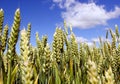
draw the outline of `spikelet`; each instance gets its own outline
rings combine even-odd
[[[88,60],[88,72],[87,70],[88,76],[88,81],[92,84],[98,84],[98,77],[96,64],[92,61]]]
[[[0,37],[2,35],[3,22],[4,18],[4,13],[3,9],[0,9]],[[1,39],[2,38],[0,38],[0,39]]]
[[[109,67],[108,71],[105,72],[106,83],[104,84],[115,84],[114,75],[112,71],[111,67]]]
[[[39,40],[39,35],[37,31],[36,36],[36,42],[38,50],[38,51],[42,52],[43,51],[43,47],[40,39]],[[42,54],[40,53],[39,53],[40,55]]]
[[[64,31],[63,33],[65,45],[64,54],[64,58],[67,63],[69,60],[69,56],[71,56],[70,53],[71,52],[70,43],[68,40],[67,35]]]
[[[96,45],[94,45],[93,49],[92,53],[93,52],[92,58],[93,56],[92,60],[96,62],[97,64],[99,60],[100,55],[99,52],[99,51],[96,47]]]
[[[36,57],[34,53],[35,52],[35,48],[30,44],[29,45],[30,49],[29,47],[30,55],[29,53],[30,60],[33,66],[35,63],[35,59]],[[29,38],[28,37],[28,39],[29,39]]]
[[[3,64],[2,69],[3,67],[3,72],[6,72],[2,74],[5,75],[3,77],[5,81],[5,77],[7,70],[7,59],[6,58],[8,57],[4,56],[4,52],[6,48],[7,40],[8,32],[8,28],[7,24],[4,28],[4,31],[2,35],[2,40],[1,38],[2,46],[1,44],[2,48],[2,51],[0,51],[2,55],[3,60],[2,58],[3,62]],[[5,83],[5,82],[4,81],[4,83]]]
[[[29,40],[30,43],[30,39],[31,31],[31,23],[29,23],[27,27],[27,32]]]
[[[71,37],[71,50],[72,56],[78,56],[78,45],[74,34],[72,32]]]
[[[47,43],[47,47],[46,45],[44,53],[45,59],[45,68],[44,66],[45,70],[45,74],[48,76],[50,72],[51,64],[51,53],[49,45]]]
[[[103,66],[103,60],[104,60],[102,56],[100,56],[98,65],[97,66],[97,70],[99,74],[101,74],[103,70],[102,64]]]
[[[37,68],[41,68],[42,70],[41,66],[42,67],[44,60],[44,55],[43,57],[44,51],[44,49],[43,44],[39,37],[39,35],[40,34],[36,33],[36,38],[37,50],[37,62],[39,66],[37,66]]]
[[[21,49],[21,67],[20,65],[22,76],[22,83],[25,84],[33,84],[33,79],[32,81],[33,73],[32,65],[30,59],[30,58],[29,54],[30,56],[30,48],[29,43],[29,39],[27,35],[27,31],[26,30],[22,30],[21,33],[21,47],[20,45]]]
[[[4,13],[2,9],[0,9],[0,57],[1,55],[1,50],[2,44],[1,39],[2,33],[3,23],[4,17]]]
[[[108,31],[107,29],[106,35],[106,39],[108,39]]]
[[[79,51],[79,55],[81,59],[83,55],[83,46],[81,42],[80,44]]]
[[[45,48],[47,44],[47,41],[48,37],[47,36],[43,36],[42,38],[42,42],[43,48]]]
[[[16,55],[15,48],[18,38],[20,23],[20,9],[17,9],[15,13],[14,20],[11,31],[10,36],[8,42],[8,48],[7,53],[8,67],[8,73],[7,84],[10,84],[11,78],[11,72],[15,65],[14,61],[16,58],[15,59]]]
[[[20,23],[20,9],[17,9],[15,13],[14,20],[11,31],[10,36],[8,42],[8,54],[7,55],[9,59],[13,59],[13,58],[15,54],[15,46],[17,42],[18,38],[19,31]]]
[[[115,25],[115,33],[117,37],[118,39],[119,37],[118,25]]]
[[[70,31],[72,34],[72,25],[70,25]]]
[[[107,51],[108,49],[108,54],[112,54],[112,49],[113,49],[112,45],[108,42],[107,43],[107,49],[108,47]]]
[[[54,35],[53,48],[53,56],[57,62],[58,63],[60,63],[61,55],[62,51],[63,53],[64,40],[63,31],[61,29],[57,28],[56,27],[56,31]]]
[[[5,25],[4,30],[2,37],[2,42],[1,40],[2,44],[2,52],[4,52],[6,47],[8,34],[8,25]]]
[[[116,37],[112,30],[110,28],[110,32],[112,39],[112,49],[116,49]]]
[[[91,50],[89,46],[87,45],[89,44],[85,44],[85,50],[86,48],[85,52],[86,50],[86,54],[87,56],[85,57],[91,56]],[[88,59],[88,58],[87,57],[87,59]]]
[[[116,49],[112,50],[111,62],[111,66],[114,74],[115,72],[116,74],[117,68],[117,59],[116,50],[114,50]]]
[[[54,36],[54,40],[52,46],[53,44],[53,57],[59,64],[60,60],[60,51],[58,45],[59,44],[58,41],[57,33],[55,32]]]
[[[108,49],[107,43],[104,42],[103,47],[102,51],[103,49],[103,55],[106,60],[106,54],[107,56],[109,52]]]
[[[86,59],[84,51],[84,46],[81,42],[80,45],[79,53],[80,59],[80,66],[79,70],[81,71],[81,76],[80,77],[82,81],[80,82],[85,83],[86,77],[85,79],[86,75],[86,71],[85,68],[86,70],[85,62],[86,64]]]
[[[84,66],[85,61],[84,57],[85,58],[83,50],[84,49],[82,43],[80,43],[80,45],[79,49],[80,47],[79,52],[79,57],[80,63],[80,67],[82,67]],[[83,69],[84,68],[82,68],[82,69]]]
[[[62,29],[59,29],[58,31],[58,35],[60,39],[59,40],[59,45],[60,43],[59,47],[61,52],[61,54],[63,49],[64,43],[64,37]]]
[[[120,38],[118,37],[119,42],[118,45],[116,58],[118,68],[117,73],[118,74],[119,74],[117,78],[117,81],[118,79],[120,83]],[[116,26],[117,30],[118,31],[118,26]],[[120,33],[118,33],[118,34],[119,34]]]
[[[116,54],[115,60],[117,63],[116,62],[117,70],[115,77],[117,74],[116,81],[117,79],[120,83],[120,44],[119,42]]]
[[[118,64],[120,67],[120,44],[118,44],[118,49],[117,54]]]
[[[68,35],[68,30],[67,25],[65,20],[64,23],[65,34]]]
[[[70,71],[71,75],[71,78],[74,78],[77,74],[74,72],[78,72],[78,67],[80,63],[78,52],[78,46],[74,33],[72,31],[71,36],[71,43],[70,41],[71,49],[71,56],[69,56],[70,58],[70,63],[69,61],[70,65],[70,69],[71,73]]]

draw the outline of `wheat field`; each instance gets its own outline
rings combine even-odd
[[[38,33],[36,33],[36,46],[32,46],[30,42],[31,34],[31,26],[30,22],[27,26],[27,28],[20,31],[20,24],[21,18],[20,13],[20,9],[17,9],[14,16],[14,20],[10,31],[10,35],[8,32],[10,28],[7,24],[3,27],[4,16],[4,12],[3,9],[0,9],[0,84],[120,84],[120,34],[118,30],[118,26],[115,26],[115,31],[114,33],[112,29],[107,30],[106,35],[106,40],[104,41],[103,42],[99,36],[99,45],[97,45],[94,41],[94,45],[92,47],[90,46],[86,43],[77,43],[76,38],[73,32],[71,26],[69,29],[64,21],[64,28],[61,28],[57,27],[54,34],[53,33],[53,38],[52,45],[51,45],[47,42],[48,36],[43,36],[41,40]],[[16,53],[16,44],[18,41],[18,37],[20,33],[20,46],[19,44],[20,53]],[[111,41],[108,41],[108,36],[111,36]],[[68,33],[68,28],[70,31],[70,33]]]

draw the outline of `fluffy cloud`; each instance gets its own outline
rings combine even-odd
[[[76,36],[76,40],[78,44],[83,43],[85,43],[92,47],[94,45],[94,41],[95,42],[99,44],[100,42],[100,38],[98,37],[96,37],[88,39],[84,37],[79,36],[81,37],[77,36]],[[105,37],[101,37],[101,41],[103,42],[108,41],[106,42],[111,42],[111,39],[106,39]],[[70,36],[72,35],[68,35],[68,38],[72,37]]]
[[[79,43],[89,42],[87,41],[89,40],[83,37],[76,37],[76,41]]]
[[[93,42],[99,43],[100,41],[100,39],[98,38],[93,38],[89,39],[82,37],[80,37],[76,36],[76,39],[77,43],[86,43],[91,46],[93,45]],[[101,41],[103,42],[106,41],[111,42],[111,39],[106,39],[105,37],[101,37]],[[69,37],[70,37],[70,36],[69,35]]]
[[[82,28],[89,28],[93,27],[97,25],[106,25],[108,20],[112,19],[117,18],[120,16],[120,8],[116,6],[113,11],[108,11],[106,10],[104,5],[98,5],[93,2],[89,3],[82,3],[76,0],[53,0],[54,3],[58,4],[58,5],[61,9],[65,9],[65,10],[61,12],[62,18],[67,21],[70,25],[71,23],[73,27]]]
[[[76,37],[77,44],[78,43],[86,43],[90,46],[93,46],[93,42],[92,41],[87,39],[83,37]]]
[[[102,42],[106,41],[110,42],[112,40],[108,39],[104,38],[106,37],[103,37],[99,38],[92,38],[91,41],[96,42],[100,42],[100,40],[101,38],[101,41],[104,41]]]
[[[77,43],[83,43],[88,42],[88,39],[83,37],[75,36]],[[68,35],[68,39],[70,39],[71,35]]]

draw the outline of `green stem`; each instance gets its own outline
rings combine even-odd
[[[11,60],[8,65],[8,73],[7,84],[10,84],[11,78]]]

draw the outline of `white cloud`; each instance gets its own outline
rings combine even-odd
[[[86,38],[82,37],[76,37],[77,44],[78,43],[83,43],[88,41]]]
[[[104,38],[106,37],[101,37],[99,38],[92,38],[91,41],[96,42],[100,42],[100,38],[101,40],[101,41],[105,42],[106,41],[110,42],[112,40],[108,39]]]
[[[81,43],[85,43],[92,47],[93,45],[93,41],[86,39],[88,38],[80,37],[76,37],[76,40],[78,44]]]
[[[80,37],[76,36],[76,39],[77,43],[86,43],[91,46],[94,44],[93,42],[99,43],[100,41],[100,39],[98,38],[93,38],[89,39],[82,37]],[[111,42],[111,39],[106,39],[105,37],[101,37],[101,41],[104,42],[106,41]]]
[[[83,43],[88,42],[88,39],[83,37],[75,36],[77,43]],[[68,35],[68,39],[72,38],[71,37],[71,35]]]
[[[54,0],[52,1],[58,4],[58,5],[61,9],[65,9],[65,11],[62,11],[61,14],[63,19],[70,24],[72,24],[73,27],[82,28],[89,28],[93,27],[97,25],[107,25],[107,21],[112,19],[117,18],[120,16],[120,9],[119,7],[115,7],[113,11],[108,11],[106,10],[104,5],[98,5],[95,3],[91,1],[91,3],[82,3],[76,0]]]
[[[100,41],[99,37],[95,37],[88,39],[84,37],[79,36],[81,37],[77,36],[74,36],[76,37],[76,40],[78,44],[83,43],[85,43],[92,47],[94,45],[94,41],[95,42],[99,44],[100,42]],[[111,42],[111,39],[106,39],[105,37],[101,37],[101,41],[103,42],[108,41],[106,42]],[[72,37],[70,36],[72,35],[68,35],[68,38]]]
[[[99,38],[92,38],[92,41],[95,42],[99,42],[100,41]]]
[[[93,47],[94,45],[94,43],[92,42],[87,42],[88,46]]]
[[[60,8],[65,8],[65,9],[69,7],[76,2],[74,1],[76,0],[53,0],[53,2],[57,3]]]

